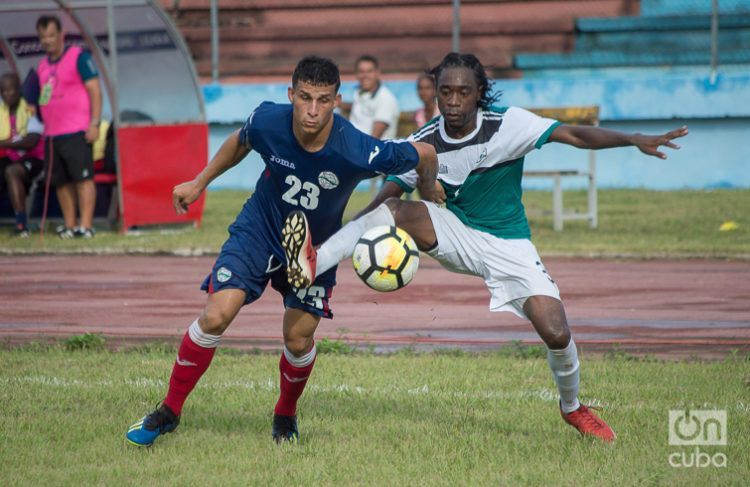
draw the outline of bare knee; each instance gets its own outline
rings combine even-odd
[[[551,330],[542,337],[543,340],[549,349],[556,350],[565,349],[570,342],[571,338],[570,332],[567,326],[563,328],[555,328]]]
[[[571,336],[570,332],[564,317],[554,316],[550,316],[538,323],[534,324],[540,337],[545,343],[549,349],[557,350],[566,348],[570,342]]]
[[[285,310],[283,322],[283,334],[285,347],[287,351],[296,357],[301,357],[311,351],[314,343],[314,335],[321,317],[302,309],[290,307]]]
[[[398,198],[389,198],[384,202],[390,210],[393,216],[395,224],[407,232],[414,240],[417,246],[421,250],[428,250],[434,247],[437,241],[437,237],[426,206],[420,202],[402,200]]]
[[[233,314],[223,309],[219,306],[209,304],[204,309],[199,319],[199,324],[203,332],[212,335],[222,335],[233,319]]]
[[[295,357],[299,357],[306,354],[312,349],[313,343],[313,338],[299,335],[290,334],[284,336],[284,341],[286,349]]]
[[[6,167],[4,173],[5,177],[8,182],[12,182],[21,181],[23,174],[23,168],[18,164],[11,164]]]
[[[524,306],[524,311],[534,326],[540,337],[550,349],[562,349],[566,348],[570,341],[571,337],[563,305],[560,301],[554,298],[545,296],[533,296],[528,298]]]

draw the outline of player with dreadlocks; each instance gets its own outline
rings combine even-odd
[[[403,193],[413,191],[420,178],[413,172],[388,178],[378,195],[359,217],[346,225],[315,251],[309,241],[288,267],[289,278],[300,279],[300,269],[307,271],[301,280],[310,283],[317,273],[323,272],[351,254],[357,240],[365,230],[380,225],[397,225],[411,234],[419,248],[433,257],[448,270],[482,277],[491,295],[490,311],[509,311],[529,320],[548,348],[548,362],[560,395],[560,411],[563,419],[584,435],[590,435],[612,442],[616,435],[609,426],[578,400],[579,382],[579,364],[576,346],[572,339],[557,285],[545,268],[530,238],[530,231],[522,201],[521,182],[525,155],[551,141],[588,149],[635,146],[643,153],[665,159],[659,147],[680,148],[671,140],[687,134],[687,126],[656,136],[623,133],[594,127],[568,126],[517,107],[499,108],[492,106],[498,99],[480,61],[472,54],[450,53],[431,71],[437,81],[438,103],[441,114],[412,135],[408,140],[426,142],[434,146],[438,155],[439,168],[436,194],[427,201],[408,201],[399,199]]]

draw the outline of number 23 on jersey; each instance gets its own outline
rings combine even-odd
[[[318,206],[319,200],[320,188],[313,183],[307,181],[303,182],[294,175],[290,174],[285,178],[285,183],[290,186],[282,195],[282,199],[286,202],[293,205],[302,207],[309,210],[315,210]]]

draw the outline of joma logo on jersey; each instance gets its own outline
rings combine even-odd
[[[291,169],[295,169],[295,167],[294,163],[288,161],[280,158],[278,156],[272,155],[271,154],[270,159],[271,161],[277,164],[287,167]]]

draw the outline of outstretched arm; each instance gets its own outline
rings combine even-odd
[[[240,143],[239,129],[230,135],[224,142],[219,150],[206,167],[191,181],[182,183],[174,187],[173,192],[173,204],[178,215],[188,212],[188,206],[199,198],[201,193],[208,185],[212,181],[228,169],[234,166],[238,163],[250,152],[250,148]]]
[[[422,199],[441,204],[445,202],[445,194],[443,188],[436,180],[438,169],[438,161],[436,152],[433,146],[429,144],[421,142],[412,142],[413,147],[416,149],[419,155],[419,162],[415,169],[418,177],[416,186],[420,193]],[[390,198],[400,198],[405,191],[402,187],[391,181],[386,180],[375,198],[361,211],[354,218],[356,219],[363,215],[368,213]]]
[[[598,149],[631,146],[636,146],[642,153],[664,159],[668,157],[658,150],[661,145],[673,149],[680,149],[678,145],[671,140],[688,135],[688,127],[684,126],[661,135],[630,134],[622,132],[595,127],[566,125],[559,125],[551,134],[548,140],[587,149]]]

